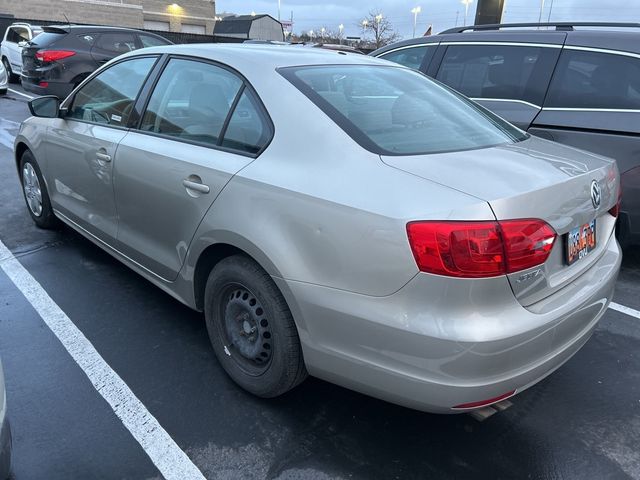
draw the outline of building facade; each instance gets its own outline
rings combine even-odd
[[[212,34],[215,21],[215,0],[174,0],[132,0],[0,0],[0,14],[12,15],[17,19],[39,20],[45,23],[49,21],[68,21],[72,23],[106,25],[167,31],[206,34]]]

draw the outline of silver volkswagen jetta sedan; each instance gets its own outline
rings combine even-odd
[[[532,137],[446,87],[414,71],[379,59],[330,51],[259,45],[185,45],[146,49],[117,58],[92,75],[63,102],[45,96],[30,102],[33,116],[23,123],[15,142],[15,160],[31,217],[42,228],[63,221],[181,302],[204,312],[210,338],[223,369],[243,388],[264,398],[282,394],[302,381],[307,373],[364,393],[416,409],[446,413],[465,411],[508,398],[541,380],[569,359],[587,340],[610,302],[622,256],[613,234],[619,196],[619,178],[614,161]]]

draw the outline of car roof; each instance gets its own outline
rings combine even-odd
[[[131,32],[141,33],[150,34],[148,35],[159,36],[153,33],[124,27],[107,26],[91,25],[72,25],[64,24],[62,25],[47,25],[41,28],[55,30],[62,30],[71,33],[71,32],[75,33],[106,31]]]
[[[640,23],[636,26],[626,27],[591,27],[586,26],[573,29],[551,28],[535,29],[535,26],[498,29],[455,31],[451,29],[435,35],[402,41],[380,48],[370,54],[376,56],[389,51],[416,44],[424,44],[444,42],[472,42],[479,41],[536,43],[579,46],[603,49],[608,49],[636,53],[640,54]]]
[[[218,61],[236,67],[243,67],[248,68],[252,65],[256,68],[276,69],[281,67],[313,65],[346,64],[358,64],[381,65],[389,66],[388,62],[370,57],[361,54],[320,48],[306,48],[295,45],[287,46],[246,43],[240,44],[233,44],[217,43],[215,44],[192,44],[172,45],[148,48],[144,49],[144,53],[162,53],[191,56]],[[135,51],[126,55],[132,56],[141,51]]]

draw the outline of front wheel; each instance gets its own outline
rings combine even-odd
[[[28,150],[21,156],[20,170],[23,192],[30,216],[37,226],[44,229],[51,229],[58,226],[58,221],[53,212],[45,183],[40,169],[32,153]]]
[[[219,262],[210,273],[205,290],[205,315],[208,333],[216,355],[223,368],[232,379],[244,389],[255,395],[266,398],[281,395],[302,382],[307,376],[296,326],[285,300],[269,275],[254,261],[242,255],[235,255]]]

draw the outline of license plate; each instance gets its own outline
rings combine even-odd
[[[595,219],[590,222],[579,227],[575,228],[568,233],[567,238],[566,259],[568,266],[585,257],[596,248],[596,221]]]

